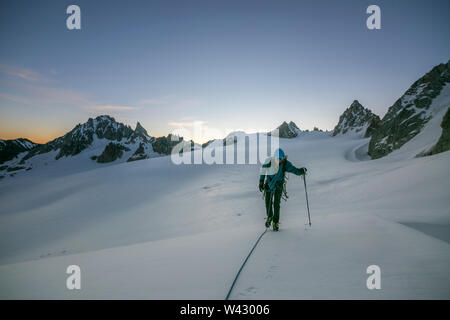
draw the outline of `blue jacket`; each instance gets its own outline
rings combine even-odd
[[[273,157],[268,157],[262,166],[260,173],[260,182],[266,180],[267,186],[271,192],[276,189],[274,188],[282,189],[285,177],[285,172],[289,172],[297,175],[301,175],[305,173],[304,168],[296,168],[292,163],[287,160],[285,160],[278,165],[277,160]]]

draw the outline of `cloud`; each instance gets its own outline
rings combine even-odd
[[[17,91],[17,88],[20,92],[20,95],[13,94],[8,92],[0,92],[0,99],[4,99],[18,103],[27,104],[35,104],[47,106],[57,105],[58,106],[71,106],[94,112],[102,111],[113,112],[136,110],[142,109],[138,107],[126,105],[117,105],[102,103],[102,101],[97,101],[91,97],[84,93],[62,88],[37,85],[33,84],[14,83],[10,85]]]
[[[19,67],[2,64],[0,64],[0,73],[1,73],[18,78],[25,80],[29,82],[47,82],[51,80],[40,73],[30,69],[22,68]]]
[[[19,96],[13,95],[6,93],[0,93],[0,98],[1,98],[14,102],[24,104],[30,104],[31,102],[31,101],[25,98]]]

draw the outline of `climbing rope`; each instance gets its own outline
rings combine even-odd
[[[264,234],[267,232],[268,228],[266,226],[266,229],[260,235],[255,243],[247,256],[241,266],[236,275],[228,292],[226,296],[225,300],[228,300],[240,274],[249,258],[257,246]],[[272,193],[269,193],[270,199],[269,204],[269,208],[272,209],[272,201],[273,197]],[[263,193],[263,198],[267,197],[267,193],[265,189]]]
[[[235,284],[236,283],[238,278],[246,263],[249,258],[258,244],[260,240],[267,231],[268,229],[267,227],[264,231],[258,238],[251,250],[244,261],[236,275],[232,284],[229,290],[225,299],[226,300],[228,300]]]

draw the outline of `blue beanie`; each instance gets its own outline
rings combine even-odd
[[[283,150],[279,148],[275,150],[274,155],[275,158],[282,159],[285,157],[285,154]]]

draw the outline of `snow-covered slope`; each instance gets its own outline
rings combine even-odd
[[[64,175],[44,170],[0,181],[0,298],[146,298],[223,299],[240,265],[259,234],[264,230],[264,204],[257,187],[259,165],[174,165],[168,157],[159,157],[131,163],[125,163]],[[296,139],[281,139],[281,145],[294,165],[308,167],[307,179],[312,219],[312,229],[306,228],[306,205],[302,179],[291,175],[287,185],[290,200],[281,204],[281,230],[277,233],[270,231],[264,236],[243,271],[231,296],[236,299],[357,298],[450,298],[450,254],[449,169],[450,151],[418,159],[408,150],[370,161],[348,161],[348,150],[356,150],[368,140],[345,136],[332,137],[326,132],[303,132]],[[82,290],[66,290],[66,267],[73,264],[79,265],[82,273]],[[366,267],[373,264],[381,266],[382,290],[367,290],[366,285]]]
[[[445,64],[441,64],[436,66],[429,72],[412,84],[402,97],[391,106],[372,136],[369,146],[369,153],[372,158],[380,158],[401,147],[421,132],[425,126],[434,116],[438,116],[442,122],[441,110],[450,107],[450,101],[448,98],[448,90],[446,88],[450,82],[450,61]],[[439,137],[433,142],[436,143]]]
[[[354,100],[350,107],[345,110],[344,113],[340,116],[338,124],[335,126],[332,136],[347,134],[357,135],[359,137],[368,137],[372,135],[374,131],[377,127],[380,121],[380,119],[377,115],[373,114],[371,110],[363,107],[358,101],[359,100]]]
[[[447,84],[441,91],[440,95],[434,99],[429,108],[429,119],[423,127],[420,132],[407,142],[399,149],[392,152],[393,157],[399,156],[403,158],[406,154],[411,157],[423,155],[430,151],[439,139],[442,134],[441,124],[444,116],[450,107],[450,84]]]

